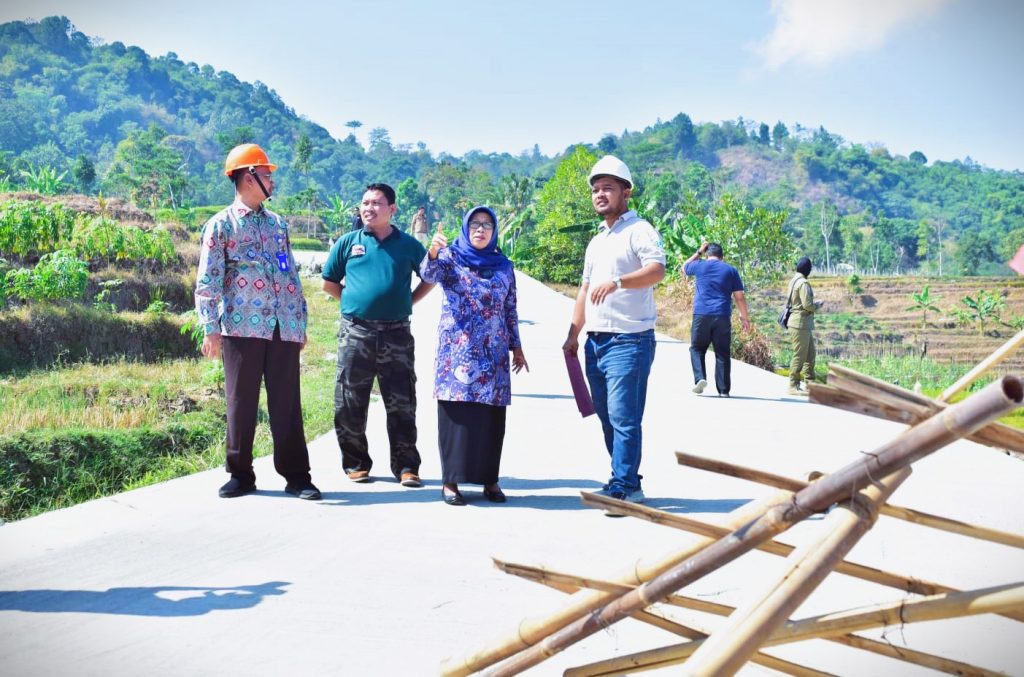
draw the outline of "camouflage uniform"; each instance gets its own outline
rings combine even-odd
[[[387,414],[387,428],[390,444],[391,471],[397,479],[405,472],[418,473],[421,460],[417,450],[415,416],[416,402],[414,360],[414,340],[408,320],[394,321],[372,321],[343,315],[339,332],[334,423],[345,472],[361,470],[369,471],[372,465],[365,433],[372,382],[377,379]]]

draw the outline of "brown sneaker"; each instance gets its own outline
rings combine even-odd
[[[415,488],[421,487],[422,483],[417,474],[410,472],[406,472],[401,474],[400,482],[403,486]]]
[[[347,472],[347,476],[350,481],[358,483],[365,483],[371,481],[371,479],[369,475],[369,471],[361,470]]]

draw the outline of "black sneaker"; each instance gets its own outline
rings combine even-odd
[[[255,492],[257,489],[254,481],[247,481],[241,480],[235,477],[231,477],[219,490],[218,494],[222,498],[232,498],[241,496],[250,493]]]
[[[285,492],[304,500],[321,500],[321,492],[313,485],[311,481],[306,481],[299,483],[288,483],[285,488]]]

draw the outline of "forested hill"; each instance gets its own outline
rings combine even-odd
[[[63,174],[62,189],[127,196],[141,205],[219,204],[230,198],[230,187],[220,173],[225,149],[243,141],[259,142],[282,167],[277,191],[306,205],[355,200],[366,182],[382,179],[400,187],[403,208],[430,201],[437,213],[450,218],[469,201],[530,203],[560,161],[534,152],[489,154],[473,152],[459,158],[433,154],[422,144],[394,144],[384,128],[362,129],[359,120],[349,123],[355,133],[339,141],[320,126],[299,116],[267,84],[242,82],[229,72],[181,60],[173,52],[156,58],[123,43],[98,44],[81,33],[65,17],[50,17],[37,23],[15,22],[0,25],[0,191],[32,186],[44,169]],[[800,248],[822,262],[827,258],[877,272],[938,271],[943,253],[947,272],[1006,272],[1002,264],[1024,239],[1024,173],[990,170],[971,161],[931,162],[919,152],[897,157],[882,147],[865,148],[826,130],[741,119],[719,123],[695,123],[682,112],[670,121],[593,141],[592,150],[617,153],[635,169],[642,205],[661,220],[696,200],[711,204],[728,191],[755,205],[789,212],[787,226]]]

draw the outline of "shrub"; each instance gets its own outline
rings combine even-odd
[[[32,257],[55,250],[71,237],[75,221],[75,214],[58,203],[45,204],[41,202],[12,200],[0,203],[0,251],[22,257]]]
[[[76,258],[72,252],[61,250],[52,253],[43,255],[33,269],[24,268],[8,271],[4,278],[5,288],[5,296],[13,297],[24,301],[51,301],[83,297],[88,280],[88,269],[86,264]]]

